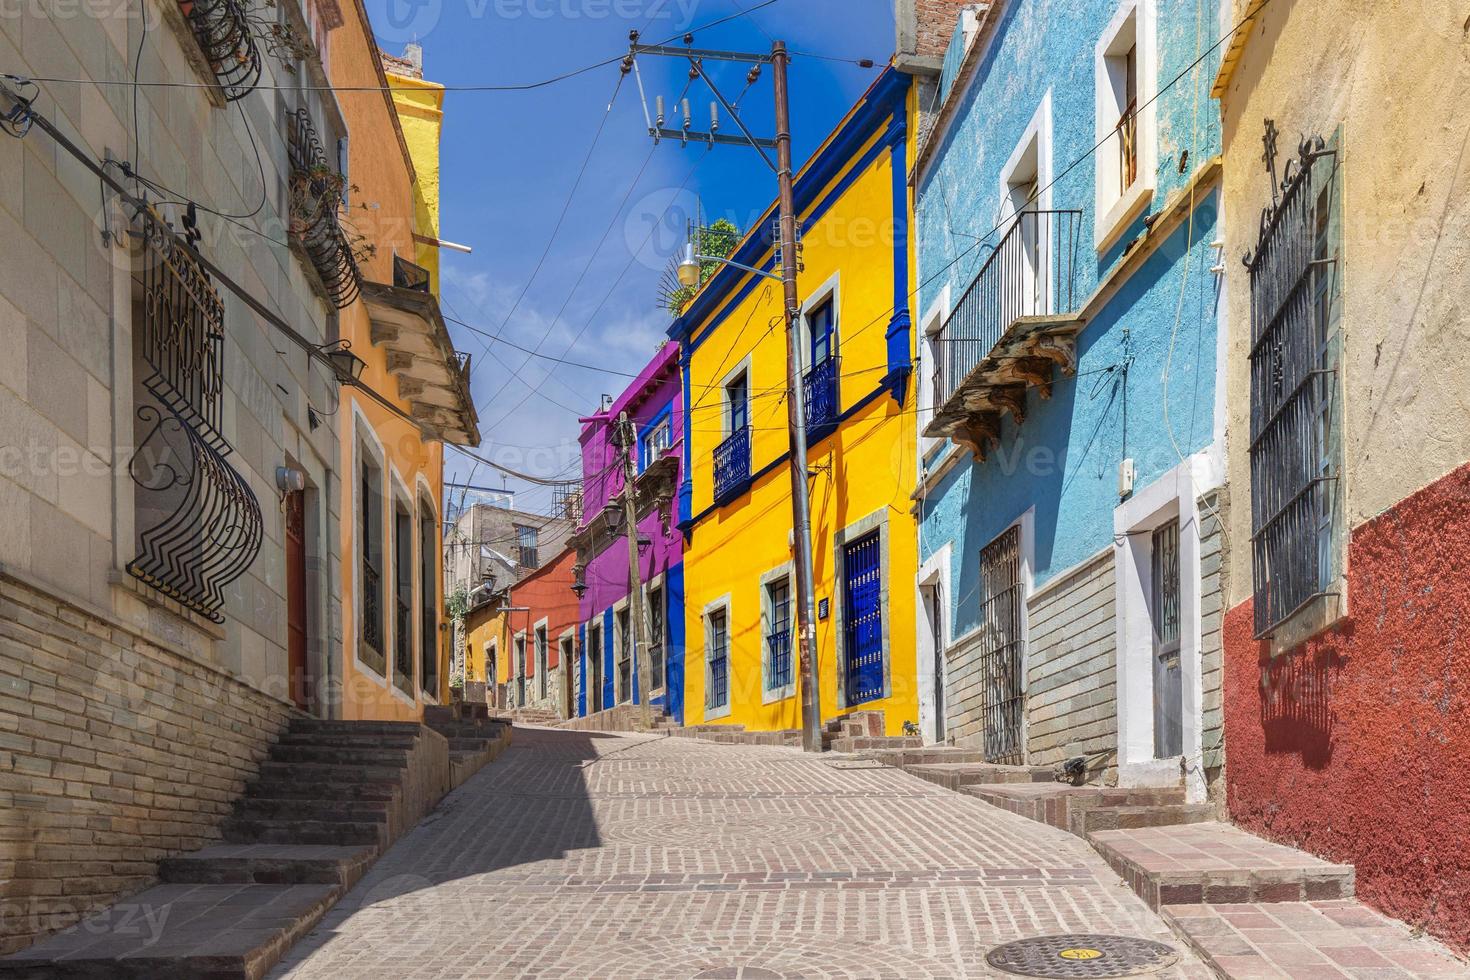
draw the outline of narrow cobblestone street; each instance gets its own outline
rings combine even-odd
[[[618,978],[1003,976],[984,964],[993,945],[1024,937],[1073,932],[1111,933],[1160,940],[1179,950],[1179,961],[1158,976],[1205,978],[1209,973],[1082,840],[892,769],[844,756],[810,757],[795,749],[712,745],[681,738],[604,735],[518,728],[513,748],[446,799],[435,813],[397,843],[367,876],[279,966],[274,976],[301,978],[613,977]]]

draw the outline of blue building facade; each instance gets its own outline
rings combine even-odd
[[[1219,520],[1223,418],[1218,373],[1224,315],[1218,272],[1221,213],[1218,116],[1209,111],[1222,17],[1218,4],[1177,0],[1012,0],[958,15],[938,76],[919,95],[928,133],[914,172],[919,329],[919,474],[921,724],[928,739],[982,747],[994,761],[1042,765],[1082,758],[1094,781],[1177,785],[1182,768],[1191,797],[1203,798],[1219,765]]]

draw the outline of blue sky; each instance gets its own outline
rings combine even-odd
[[[472,256],[445,251],[441,286],[447,314],[499,335],[525,349],[636,374],[663,338],[670,316],[658,308],[658,282],[691,212],[699,206],[707,219],[726,216],[744,228],[775,196],[775,177],[751,148],[651,147],[635,77],[628,76],[608,110],[620,73],[615,63],[547,87],[524,92],[448,92],[442,148],[441,235],[474,248]],[[368,0],[381,46],[396,54],[413,38],[424,48],[425,77],[449,86],[530,82],[626,53],[629,30],[640,29],[647,44],[756,6],[761,0]],[[577,476],[577,415],[596,410],[600,394],[620,391],[628,379],[532,357],[451,323],[457,346],[475,356],[474,390],[482,425],[482,453],[507,466],[541,475]],[[894,42],[890,0],[783,0],[696,35],[696,46],[768,52],[772,36],[784,39],[793,51],[886,63]],[[795,54],[791,69],[793,140],[798,165],[808,157],[879,71]],[[660,93],[671,107],[687,81],[688,61],[644,56],[638,60],[650,109]],[[768,71],[744,98],[742,117],[759,133],[770,136],[772,95]],[[531,278],[603,118],[606,123],[563,224],[539,273]],[[732,100],[744,87],[745,66],[728,64],[712,72],[723,93]],[[688,89],[696,129],[707,126],[711,96],[698,81]],[[539,509],[550,501],[548,491],[523,492],[519,504]],[[450,478],[469,478],[471,468],[450,453]],[[500,485],[501,477],[479,466],[475,483]],[[735,128],[721,113],[725,132]]]

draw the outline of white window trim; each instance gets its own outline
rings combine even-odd
[[[704,709],[704,717],[706,721],[717,720],[730,717],[735,677],[732,669],[733,661],[733,623],[731,613],[731,594],[727,593],[705,605],[702,612],[703,638],[703,658],[705,666],[704,691],[699,703]],[[707,705],[710,680],[709,655],[711,635],[710,620],[711,614],[721,610],[725,613],[727,677],[726,699],[724,705],[711,709]]]
[[[831,616],[836,655],[837,683],[837,708],[843,710],[849,707],[846,688],[847,668],[844,591],[845,585],[845,549],[848,544],[877,530],[879,541],[881,594],[886,596],[891,585],[890,550],[890,530],[887,507],[852,522],[833,535],[833,591]],[[892,615],[885,604],[882,617],[881,643],[883,667],[883,692],[879,697],[860,703],[866,705],[892,697]]]
[[[563,672],[573,672],[574,677],[578,653],[576,639],[576,626],[566,628],[556,638],[560,668]],[[568,718],[576,717],[575,710],[575,690],[571,690],[570,694],[573,703],[569,703],[563,706],[563,715]],[[571,649],[568,654],[568,643]],[[559,689],[566,690],[564,685]]]
[[[920,450],[920,457],[926,468],[932,458],[946,443],[946,439],[926,437],[922,434],[940,406],[935,404],[932,377],[935,359],[942,348],[939,342],[933,339],[942,329],[951,314],[951,286],[947,282],[921,318],[922,327],[918,340],[916,436]]]
[[[385,522],[385,598],[384,606],[386,643],[388,648],[385,652],[385,671],[390,678],[396,673],[397,615],[398,558],[396,540],[396,522],[400,505],[405,509],[410,523],[409,559],[410,623],[417,623],[417,609],[412,603],[417,594],[417,524],[416,509],[407,484],[391,460],[388,466],[387,515]],[[417,633],[410,625],[410,673],[408,681],[411,694],[405,694],[395,682],[387,686],[398,700],[412,707],[417,707],[419,643],[412,634]]]
[[[796,629],[796,606],[797,598],[793,563],[789,561],[761,575],[759,582],[760,616],[760,667],[762,704],[769,705],[795,697],[798,671],[799,640]],[[765,646],[773,615],[773,610],[768,591],[770,584],[783,580],[787,581],[790,607],[788,627],[791,633],[791,682],[778,688],[771,688],[769,681],[769,652]]]
[[[926,744],[931,744],[937,715],[938,693],[936,689],[936,660],[941,663],[949,647],[948,640],[952,624],[949,590],[953,549],[952,542],[947,542],[921,564],[916,577],[916,667],[919,673],[918,698],[920,733]],[[925,606],[923,594],[926,589],[933,590],[938,606],[940,645],[936,645],[934,633],[924,615]]]
[[[528,643],[528,632],[524,629],[512,633],[512,640],[511,655],[512,659],[510,676],[512,681],[522,678],[529,678],[525,671],[525,664],[530,663],[531,653]],[[517,662],[517,649],[525,651],[524,662]]]
[[[351,508],[349,519],[353,524],[353,549],[349,578],[352,588],[353,606],[351,646],[353,665],[380,688],[390,687],[387,673],[389,668],[388,649],[384,649],[384,671],[380,672],[361,659],[362,612],[363,586],[361,579],[361,567],[365,542],[362,537],[359,517],[362,508],[360,471],[364,450],[373,459],[383,480],[383,499],[386,507],[388,500],[388,473],[385,450],[376,432],[358,404],[352,403],[354,427],[350,464]],[[388,622],[385,612],[384,625],[385,648]],[[386,554],[386,532],[384,538]]]
[[[1012,188],[1022,182],[1016,178],[1034,152],[1036,175],[1034,179],[1038,189],[1035,210],[1046,212],[1053,211],[1053,96],[1050,88],[1043,97],[1037,109],[1001,171],[998,189],[997,225],[1008,222],[1022,210],[1012,198]],[[1055,310],[1057,284],[1053,275],[1054,251],[1049,240],[1044,240],[1040,252],[1040,267],[1036,271],[1043,310]]]
[[[841,334],[840,283],[841,274],[839,270],[814,291],[802,304],[800,317],[798,321],[799,361],[800,372],[804,374],[810,367],[810,351],[812,335],[808,317],[811,312],[830,299],[832,304],[833,328],[833,341],[831,355],[834,359],[838,357]]]
[[[1179,520],[1180,646],[1185,787],[1188,803],[1204,802],[1207,790],[1203,772],[1203,688],[1202,683],[1201,544],[1198,499],[1221,486],[1221,468],[1213,453],[1209,450],[1191,456],[1115,508],[1115,647],[1117,654],[1118,777],[1120,786],[1175,786],[1180,782],[1180,758],[1155,759],[1153,720],[1153,643],[1151,611],[1152,531],[1171,520]]]
[[[1122,0],[1113,18],[1098,41],[1095,50],[1095,143],[1102,144],[1093,158],[1095,179],[1094,237],[1096,250],[1103,251],[1112,246],[1133,220],[1148,207],[1156,193],[1158,156],[1156,97],[1158,68],[1155,0]],[[1113,136],[1117,122],[1126,106],[1115,96],[1108,63],[1122,34],[1132,28],[1136,55],[1138,174],[1128,191],[1119,193],[1118,150]]]

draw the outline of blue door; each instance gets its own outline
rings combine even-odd
[[[884,691],[882,597],[880,535],[875,531],[844,547],[844,634],[846,658],[846,702],[851,705],[882,698]]]

